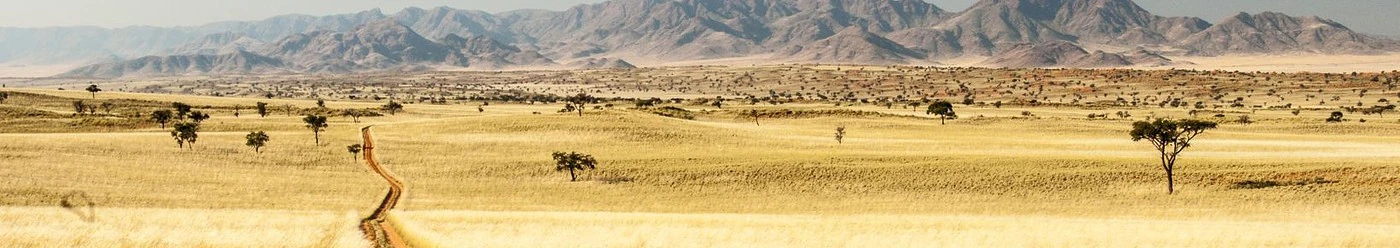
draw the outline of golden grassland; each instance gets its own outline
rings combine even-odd
[[[844,215],[682,214],[577,212],[416,211],[399,213],[398,217],[417,221],[401,225],[427,235],[418,238],[425,247],[968,247],[1210,247],[1392,247],[1400,244],[1400,228],[1392,225],[1353,224],[1316,221],[1295,221],[1289,222],[1206,220],[1183,221],[1146,218],[1073,218],[1040,216],[932,215]]]
[[[94,221],[86,222],[74,218],[75,214],[70,210],[54,207],[0,207],[0,219],[5,220],[6,228],[0,229],[0,239],[9,247],[255,247],[262,246],[297,247],[368,247],[357,227],[358,217],[349,212],[261,210],[217,210],[117,208],[96,208]]]
[[[1322,123],[1328,111],[1311,109],[1296,116],[1285,110],[1240,111],[1220,120],[1251,114],[1255,124],[1226,123],[1203,136],[1183,155],[1178,176],[1179,195],[1168,195],[1151,146],[1127,139],[1131,122],[1149,117],[1186,118],[1185,110],[1149,108],[958,107],[960,118],[943,125],[914,109],[816,104],[757,105],[737,104],[722,109],[682,105],[696,114],[695,120],[676,119],[621,107],[578,115],[555,113],[563,104],[492,104],[479,113],[474,105],[408,105],[405,114],[352,120],[336,117],[318,147],[298,117],[280,114],[258,119],[246,109],[238,119],[225,107],[267,102],[313,109],[315,101],[117,93],[103,93],[96,100],[176,101],[211,106],[214,113],[194,150],[179,150],[166,132],[150,122],[127,128],[35,131],[6,125],[0,137],[0,177],[0,218],[15,229],[0,229],[0,243],[68,246],[245,246],[270,240],[286,246],[335,246],[350,233],[340,225],[354,225],[350,210],[362,214],[377,204],[385,186],[343,148],[359,142],[358,127],[374,124],[379,160],[408,184],[409,191],[394,218],[420,243],[444,246],[724,247],[741,246],[837,247],[842,246],[1358,246],[1393,247],[1400,243],[1400,165],[1400,121],[1376,117],[1368,122]],[[759,125],[734,113],[734,108],[797,111],[843,109],[915,116],[839,115],[759,119]],[[64,98],[32,105],[14,98],[1,104],[57,113],[64,122],[103,117],[64,116],[62,101],[91,98],[87,92],[22,89],[12,90]],[[579,183],[554,170],[550,152],[577,151],[594,155],[601,163],[598,170],[583,172]],[[77,191],[93,196],[99,222],[83,223],[58,205],[61,196]],[[261,155],[242,145],[248,131],[269,131],[273,140]],[[1086,114],[1131,111],[1134,117],[1087,120]],[[331,108],[372,108],[378,103],[330,101]],[[844,145],[832,138],[837,125],[849,128]],[[1275,182],[1267,187],[1239,187],[1245,181]]]

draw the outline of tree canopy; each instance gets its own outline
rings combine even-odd
[[[1174,193],[1174,178],[1175,164],[1180,153],[1191,146],[1191,141],[1199,135],[1208,130],[1214,129],[1219,125],[1214,122],[1187,119],[1177,120],[1158,119],[1150,122],[1144,121],[1135,122],[1129,134],[1133,141],[1148,140],[1159,153],[1162,168],[1167,174],[1169,194]]]
[[[556,171],[560,171],[569,170],[572,182],[577,180],[575,172],[577,170],[585,170],[596,169],[597,161],[590,155],[573,152],[563,153],[565,152],[555,152],[551,155],[556,162]]]

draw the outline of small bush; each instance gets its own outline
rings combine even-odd
[[[1337,181],[1324,179],[1326,178],[1318,178],[1289,182],[1284,182],[1269,180],[1247,180],[1234,183],[1231,188],[1236,189],[1259,189],[1276,187],[1287,186],[1302,186],[1320,184],[1330,184],[1339,182]]]
[[[1258,189],[1276,187],[1280,186],[1284,186],[1284,184],[1276,181],[1272,181],[1264,180],[1260,181],[1250,180],[1235,182],[1232,188],[1237,189]]]
[[[676,118],[690,120],[695,120],[695,114],[688,110],[671,106],[666,106],[659,108],[653,109],[651,112],[658,115],[672,118]]]

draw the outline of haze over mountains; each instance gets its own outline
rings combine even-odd
[[[1193,17],[1156,16],[1129,0],[982,0],[963,12],[950,12],[918,0],[617,0],[558,11],[522,10],[495,14],[447,8],[407,9],[389,16],[377,10],[330,16],[285,15],[254,22],[223,22],[194,27],[161,28],[145,27],[114,29],[84,28],[0,28],[0,62],[47,63],[96,62],[62,76],[92,77],[264,73],[330,73],[423,70],[447,67],[494,69],[534,67],[583,68],[630,67],[634,61],[678,61],[757,57],[770,62],[804,62],[874,64],[931,64],[954,58],[986,58],[982,65],[1013,67],[1090,67],[1167,66],[1178,63],[1167,58],[1180,55],[1215,56],[1292,53],[1355,54],[1386,53],[1400,48],[1392,39],[1358,33],[1341,24],[1318,17],[1296,17],[1278,13],[1239,14],[1214,23]]]

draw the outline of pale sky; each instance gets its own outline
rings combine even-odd
[[[287,0],[25,0],[6,0],[0,6],[0,27],[30,27],[86,25],[105,27],[119,27],[137,25],[164,26],[187,26],[219,21],[238,20],[257,20],[284,14],[302,14],[321,15],[351,13],[380,7],[388,15],[407,7],[430,8],[440,6],[498,12],[523,8],[561,10],[580,4],[603,2],[603,0]],[[1400,18],[1390,17],[1400,12],[1400,1],[1392,0],[1136,0],[1145,8],[1159,15],[1170,16],[1194,16],[1215,22],[1240,11],[1255,13],[1265,11],[1278,11],[1293,15],[1316,15],[1336,20],[1362,32],[1400,36]],[[950,11],[962,11],[976,0],[926,0]]]

